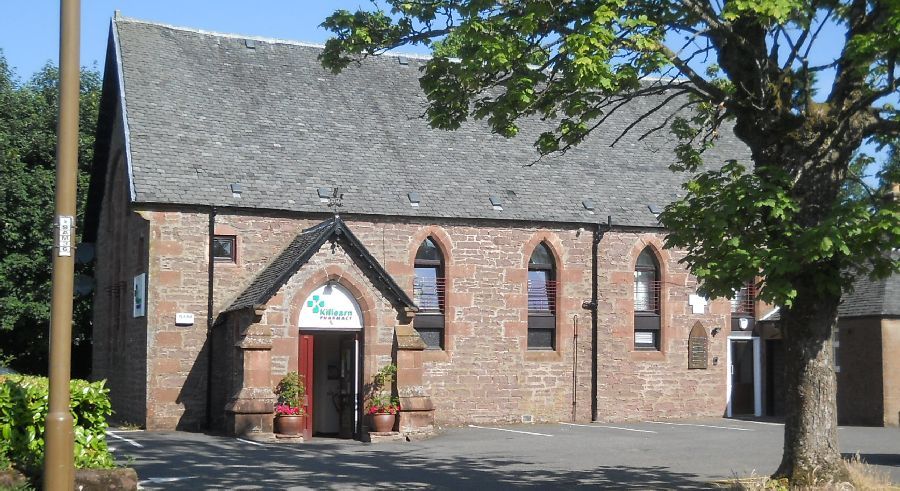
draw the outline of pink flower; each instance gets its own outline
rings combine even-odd
[[[286,404],[277,404],[275,408],[275,415],[297,415],[301,414],[301,408],[297,407],[292,407]]]

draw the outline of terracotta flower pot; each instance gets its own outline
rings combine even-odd
[[[383,433],[390,432],[393,430],[396,415],[388,413],[375,413],[371,415],[372,425],[375,432]]]
[[[305,425],[305,416],[297,415],[276,415],[274,421],[274,429],[275,433],[286,435],[300,435]]]

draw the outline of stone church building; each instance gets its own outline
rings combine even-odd
[[[153,429],[216,429],[232,434],[271,433],[275,385],[289,371],[299,370],[307,384],[310,429],[314,434],[362,437],[366,430],[364,391],[378,368],[393,362],[399,367],[394,390],[402,405],[397,431],[409,434],[430,432],[435,424],[618,421],[762,413],[766,395],[753,289],[744,289],[734,301],[698,297],[696,280],[679,261],[684,253],[666,248],[657,213],[680,193],[683,176],[669,171],[673,144],[666,129],[638,139],[677,106],[677,99],[611,144],[637,116],[664,102],[666,95],[632,101],[612,114],[600,132],[564,155],[538,160],[532,144],[544,123],[529,119],[514,140],[492,135],[483,122],[469,121],[453,132],[430,129],[422,118],[425,100],[417,80],[423,60],[413,56],[379,55],[334,76],[317,62],[321,47],[286,41],[211,33],[115,16],[111,26],[85,235],[98,249],[94,314],[94,377],[107,379],[117,418]],[[725,138],[710,154],[711,164],[747,154],[735,138]]]

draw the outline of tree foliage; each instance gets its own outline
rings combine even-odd
[[[26,83],[19,83],[0,52],[0,163],[4,183],[0,188],[0,355],[12,358],[11,366],[26,373],[46,373],[48,358],[51,262],[55,187],[55,155],[59,97],[57,68],[48,63]],[[100,91],[100,75],[95,71],[83,70],[81,80],[78,201],[79,223],[84,207],[92,157]],[[74,371],[85,376],[89,364],[90,306],[83,298],[75,304],[73,338],[76,345],[73,354]]]
[[[644,95],[666,94],[666,101],[685,95],[691,116],[672,116],[671,129],[680,139],[673,168],[695,172],[703,161],[703,151],[715,143],[724,125],[736,124],[735,131],[753,151],[753,162],[729,165],[698,177],[688,185],[686,198],[668,209],[661,219],[672,232],[669,245],[689,248],[688,262],[710,296],[730,296],[735,288],[760,271],[767,279],[760,292],[762,299],[789,306],[796,294],[791,277],[811,264],[834,260],[820,283],[826,290],[850,286],[850,276],[835,284],[833,268],[853,271],[866,267],[883,276],[898,267],[877,253],[900,243],[897,208],[879,200],[836,200],[837,189],[859,176],[850,173],[850,158],[863,142],[898,134],[898,111],[886,101],[898,91],[896,62],[900,13],[897,2],[772,1],[688,2],[603,0],[583,1],[394,1],[386,2],[390,10],[336,12],[322,24],[337,35],[327,43],[322,59],[325,65],[338,72],[361,57],[406,44],[438,45],[420,80],[429,101],[426,117],[435,128],[454,129],[469,117],[487,119],[495,133],[514,137],[518,118],[536,115],[555,122],[555,128],[542,133],[535,146],[543,154],[567,149],[579,143],[625,101]],[[836,36],[835,28],[848,38],[841,51],[819,65],[810,65],[819,36]],[[823,102],[813,100],[818,73],[835,76],[831,91]],[[817,207],[815,218],[803,201],[821,198],[833,202]],[[717,200],[717,217],[704,216],[712,199]],[[818,190],[810,196],[794,191],[803,188]],[[822,180],[830,182],[829,189],[818,189]],[[784,153],[786,144],[798,148]]]
[[[691,173],[683,197],[668,206],[660,218],[668,231],[667,246],[685,249],[685,259],[707,296],[728,297],[750,278],[763,277],[760,298],[785,307],[782,315],[788,357],[789,414],[786,426],[785,457],[779,472],[804,482],[815,469],[830,479],[839,475],[830,337],[842,291],[851,287],[854,275],[864,272],[879,276],[898,272],[900,265],[884,252],[900,246],[900,207],[880,189],[871,189],[858,173],[872,157],[865,154],[864,143],[883,147],[896,157],[900,124],[897,59],[900,47],[900,0],[535,0],[526,2],[502,0],[386,0],[369,11],[337,11],[322,23],[335,34],[320,57],[324,65],[337,73],[364,57],[407,44],[430,46],[441,41],[419,79],[429,103],[425,116],[433,127],[453,130],[470,117],[487,121],[494,132],[510,137],[517,134],[519,118],[541,117],[549,127],[534,143],[539,154],[564,152],[581,141],[634,98],[652,95],[660,103],[636,118],[637,122],[675,103],[680,109],[664,117],[674,137],[672,170]],[[708,163],[704,154],[723,134],[734,133],[748,147],[751,159]],[[896,162],[883,169],[882,180],[897,180]]]

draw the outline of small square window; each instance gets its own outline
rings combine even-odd
[[[215,236],[213,240],[213,257],[216,262],[236,262],[236,236]]]

